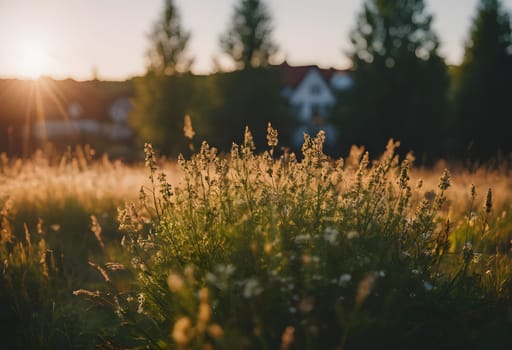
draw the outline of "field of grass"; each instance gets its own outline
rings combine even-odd
[[[251,134],[247,131],[242,145],[234,145],[230,154],[221,156],[205,143],[190,159],[179,158],[175,163],[159,159],[147,144],[145,164],[129,165],[93,157],[88,149],[78,149],[57,160],[39,153],[29,160],[0,158],[1,239],[0,244],[0,313],[4,348],[35,349],[331,349],[404,348],[447,349],[460,348],[503,349],[512,347],[512,253],[512,180],[508,167],[479,167],[471,169],[443,164],[428,169],[415,166],[411,157],[400,159],[395,153],[396,144],[391,141],[378,159],[355,147],[344,159],[332,160],[322,152],[323,134],[306,138],[300,156],[280,151],[276,130],[268,126],[268,150],[256,155]]]

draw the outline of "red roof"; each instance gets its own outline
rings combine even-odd
[[[339,73],[345,74],[345,71],[340,70],[333,68],[325,69],[319,67],[315,65],[297,66],[290,66],[286,61],[281,64],[277,66],[282,71],[285,85],[293,88],[297,87],[310,70],[313,69],[317,69],[328,85],[330,81],[334,74]]]

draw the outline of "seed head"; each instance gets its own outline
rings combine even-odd
[[[485,211],[488,215],[491,212],[492,208],[492,192],[491,188],[489,188],[487,194],[484,207],[485,207]]]
[[[271,123],[268,123],[267,132],[267,137],[268,145],[269,147],[273,147],[277,146],[278,142],[278,133],[276,129],[272,128]]]
[[[183,130],[184,132],[184,136],[190,140],[192,140],[195,134],[195,131],[193,130],[191,118],[189,115],[186,115],[184,119],[184,126]]]
[[[441,177],[440,176],[439,189],[442,191],[444,191],[448,189],[451,185],[450,179],[451,179],[449,172],[447,169],[445,169]]]

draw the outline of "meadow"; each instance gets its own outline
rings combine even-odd
[[[323,153],[324,133],[306,137],[299,155],[280,149],[277,130],[267,126],[267,151],[256,153],[251,133],[246,129],[242,145],[233,145],[230,154],[220,155],[205,142],[193,156],[170,161],[157,156],[150,144],[145,146],[145,164],[126,164],[96,155],[88,148],[79,148],[59,157],[38,152],[29,160],[0,158],[1,239],[0,244],[0,314],[4,348],[37,349],[366,349],[373,347],[389,349],[445,349],[462,348],[503,349],[512,347],[512,253],[512,178],[507,164],[465,166],[441,163],[429,168],[416,166],[412,154],[401,158],[395,153],[399,144],[391,140],[380,155],[369,155],[356,146],[345,158],[331,159]]]

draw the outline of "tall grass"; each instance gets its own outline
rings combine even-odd
[[[13,334],[11,348],[43,348],[312,349],[407,348],[506,348],[512,340],[507,330],[511,327],[510,197],[512,181],[505,170],[480,169],[437,170],[414,168],[412,156],[402,160],[394,153],[398,143],[390,141],[384,153],[376,160],[356,146],[345,159],[332,160],[323,153],[324,133],[306,137],[300,156],[279,149],[277,133],[269,124],[266,151],[257,155],[251,133],[246,129],[243,145],[233,145],[230,155],[221,155],[206,143],[189,159],[181,158],[172,166],[158,158],[150,145],[146,145],[146,168],[101,160],[93,161],[81,152],[55,163],[39,154],[29,161],[3,160],[0,172],[2,216],[0,308],[5,319],[14,320],[4,331]]]
[[[510,295],[510,255],[501,251],[491,226],[492,200],[488,194],[485,208],[478,210],[474,190],[470,218],[458,213],[454,216],[448,202],[451,177],[447,169],[442,172],[435,187],[424,191],[422,181],[411,182],[408,159],[400,161],[394,152],[398,144],[391,141],[383,155],[375,162],[357,149],[345,161],[329,159],[323,152],[324,134],[305,138],[300,161],[292,153],[276,154],[277,132],[269,125],[267,138],[269,149],[261,154],[254,154],[254,143],[247,129],[243,145],[233,145],[230,157],[219,157],[214,149],[204,142],[199,152],[187,160],[181,157],[178,162],[184,176],[178,186],[170,186],[164,173],[159,173],[155,156],[150,145],[146,145],[146,164],[151,184],[140,191],[140,207],[128,206],[120,212],[121,227],[125,235],[123,242],[132,255],[132,270],[138,282],[124,305],[115,302],[121,322],[136,330],[136,339],[153,348],[212,348],[283,349],[366,348],[377,344],[391,348],[410,348],[420,341],[425,348],[448,348],[462,344],[475,345],[475,335],[481,346],[501,345],[511,339],[502,333],[504,325],[489,318],[490,328],[476,328],[472,324],[492,309],[497,318],[508,317],[499,307]],[[462,247],[456,246],[462,229],[467,238]],[[447,328],[453,337],[440,337]],[[476,231],[473,226],[476,219],[481,223]]]

